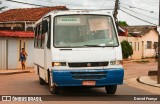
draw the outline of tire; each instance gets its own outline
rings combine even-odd
[[[117,85],[108,85],[110,86],[105,86],[105,91],[106,89],[107,94],[115,94],[117,89]]]
[[[45,79],[44,81],[39,75],[39,81],[40,85],[46,85]]]
[[[49,89],[51,94],[58,94],[59,92],[59,88],[53,83],[52,87],[51,85],[52,81],[51,82],[52,78],[52,76],[51,78],[49,74]]]

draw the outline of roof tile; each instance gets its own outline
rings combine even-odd
[[[34,32],[30,32],[20,31],[11,32],[13,31],[0,31],[0,37],[11,37],[24,38],[33,38],[34,36]]]
[[[16,21],[36,21],[42,17],[44,15],[53,10],[67,10],[69,9],[64,6],[56,6],[54,7],[49,7],[33,8],[27,8],[15,9],[11,9],[7,11],[0,13],[0,22]]]

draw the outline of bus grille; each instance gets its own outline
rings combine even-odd
[[[94,75],[90,76],[92,75],[88,75],[86,76],[72,76],[72,78],[77,79],[99,79],[106,78],[106,75],[96,76],[97,75],[92,76]]]
[[[108,63],[110,62],[84,62],[82,63],[68,63],[69,65],[69,67],[95,67],[104,66],[108,66]]]
[[[106,76],[107,72],[71,72],[73,80],[74,79],[79,79],[88,80],[91,79],[89,80],[95,79],[99,79],[106,78]]]

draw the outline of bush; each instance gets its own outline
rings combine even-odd
[[[129,56],[133,55],[133,51],[132,47],[129,43],[128,41],[124,40],[121,42],[122,52],[122,54],[124,59],[129,57]]]
[[[125,21],[119,21],[118,24],[120,26],[125,27],[123,26],[128,26],[127,22]]]

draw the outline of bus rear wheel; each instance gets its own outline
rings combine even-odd
[[[49,89],[52,95],[53,94],[58,94],[59,93],[59,89],[54,83],[52,84],[51,85],[52,81],[52,77],[50,77],[49,80]]]
[[[105,86],[105,91],[106,89],[107,94],[115,94],[117,89],[117,85],[107,85],[109,86]]]

